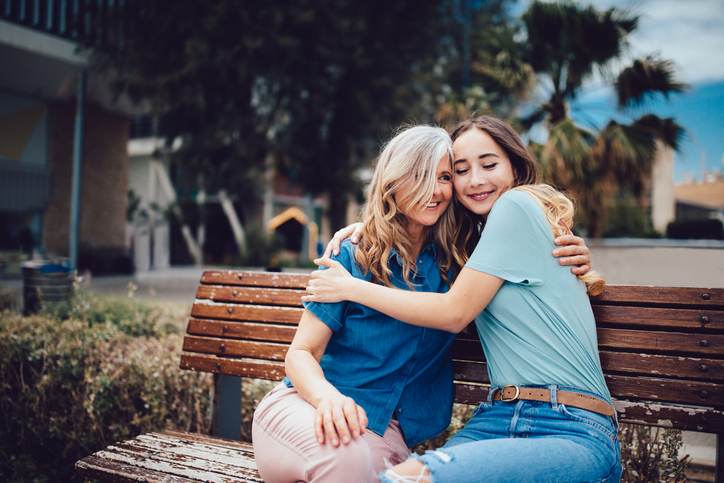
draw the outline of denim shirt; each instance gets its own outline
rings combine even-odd
[[[305,307],[331,328],[333,332],[320,363],[328,382],[365,409],[369,420],[368,429],[382,436],[392,418],[398,419],[406,444],[410,447],[443,431],[449,424],[453,398],[452,369],[449,350],[456,335],[444,331],[413,326],[392,318],[362,305],[346,301],[339,303],[305,303]],[[416,274],[412,279],[416,291],[443,292],[449,288],[440,275],[434,244],[428,244],[422,250],[416,264]],[[335,257],[354,277],[370,281],[371,277],[365,274],[354,258],[354,245],[347,241],[342,244],[339,255]],[[395,251],[390,257],[389,266],[393,273],[391,280],[396,287],[410,290],[401,275],[401,259]],[[291,387],[291,382],[285,378],[286,384]]]

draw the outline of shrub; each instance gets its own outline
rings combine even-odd
[[[703,220],[675,221],[668,224],[666,232],[668,238],[679,239],[707,239],[724,240],[724,225],[721,220],[715,219],[705,219]]]
[[[177,324],[170,320],[163,309],[119,301],[102,301],[81,297],[59,314],[45,313],[30,317],[23,317],[10,312],[0,314],[0,410],[3,415],[0,431],[0,479],[4,481],[68,481],[74,479],[73,465],[76,460],[111,443],[144,432],[166,428],[207,432],[210,426],[211,376],[179,369],[180,337]]]
[[[679,454],[682,444],[681,430],[666,429],[630,424],[620,424],[619,437],[621,445],[623,470],[622,481],[628,483],[669,482],[677,482],[686,481],[685,473],[690,459],[688,455],[680,458]]]

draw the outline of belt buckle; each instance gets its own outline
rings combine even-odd
[[[507,386],[503,386],[500,390],[500,401],[505,402],[511,402],[515,401],[519,398],[520,394],[520,390],[519,386],[515,385],[505,385]],[[513,388],[515,389],[515,393],[513,397],[511,398],[505,398],[503,393],[506,388]]]

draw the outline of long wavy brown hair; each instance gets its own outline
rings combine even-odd
[[[413,287],[411,280],[414,274],[415,262],[413,243],[407,229],[408,221],[404,213],[412,208],[429,203],[434,194],[437,178],[437,166],[443,156],[452,157],[452,143],[447,132],[441,128],[421,125],[407,128],[397,133],[384,147],[378,159],[372,180],[368,187],[367,202],[363,216],[363,228],[359,245],[355,253],[356,260],[367,273],[371,273],[373,281],[390,286],[392,273],[388,262],[393,250],[397,251],[402,260],[402,276],[409,287]],[[435,243],[437,250],[437,261],[443,277],[447,281],[448,269],[463,262],[452,240],[457,229],[453,211],[450,206],[436,223],[428,231],[427,238]]]

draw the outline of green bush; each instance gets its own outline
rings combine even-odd
[[[207,432],[210,426],[211,376],[178,369],[182,339],[178,332],[178,324],[162,309],[127,301],[102,301],[82,296],[65,308],[26,318],[8,311],[0,314],[0,409],[3,415],[0,432],[0,481],[69,481],[74,479],[73,465],[76,460],[119,440],[144,432],[166,428]]]

